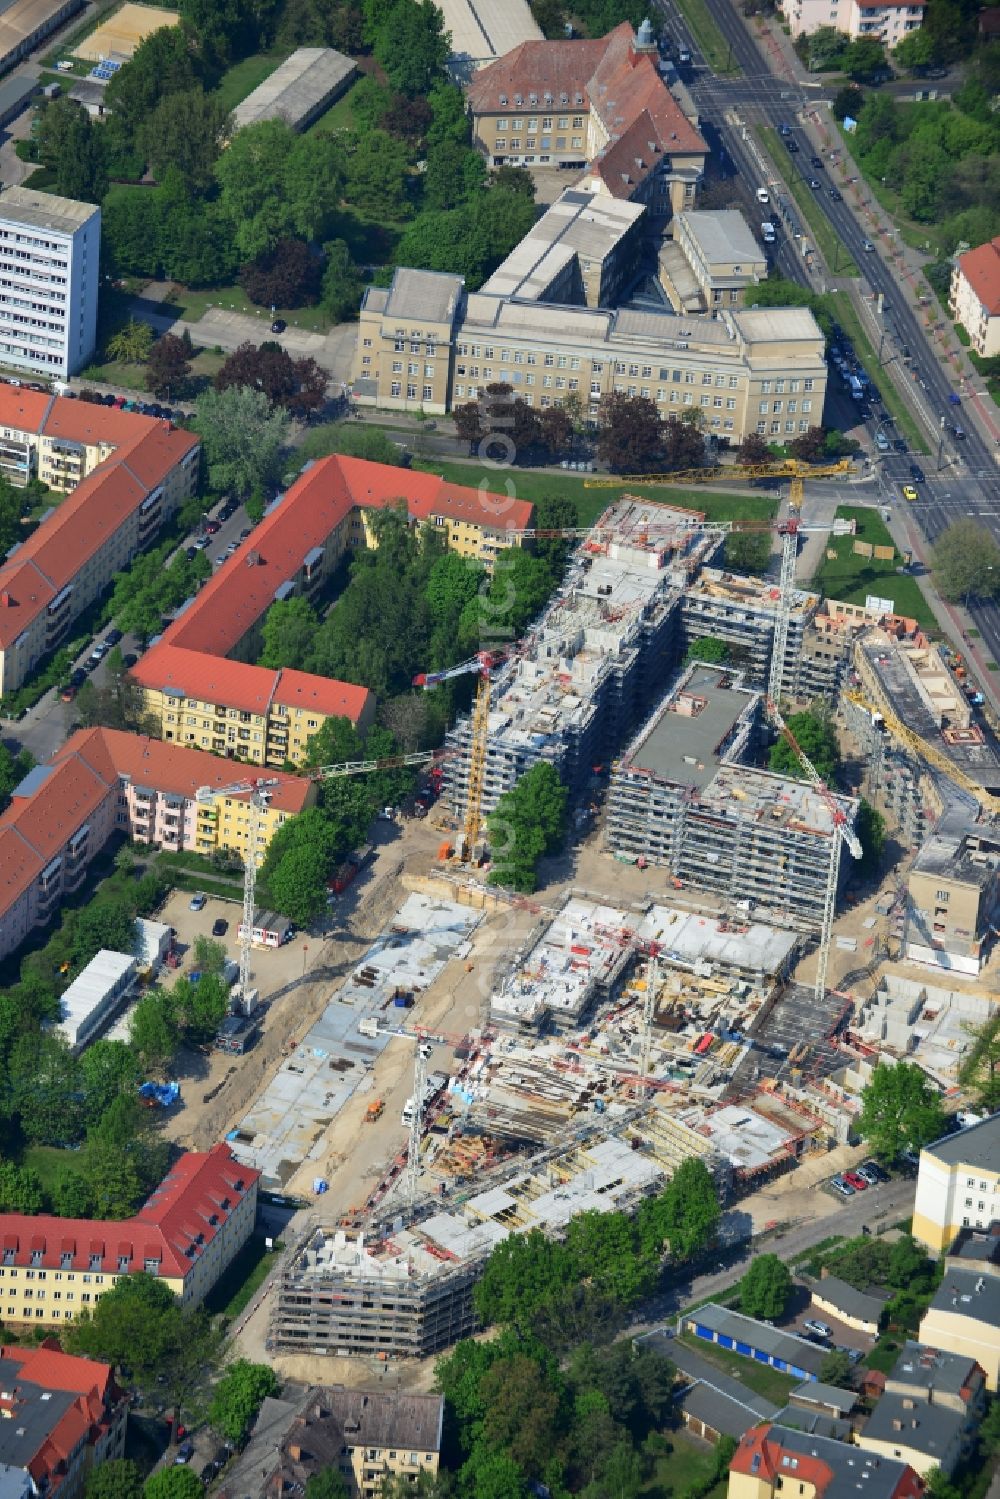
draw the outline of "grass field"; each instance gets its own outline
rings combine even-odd
[[[41,1180],[43,1188],[47,1194],[51,1194],[54,1184],[65,1169],[74,1167],[74,1153],[56,1147],[36,1145],[26,1146],[22,1154],[21,1164],[35,1172]]]
[[[791,1391],[801,1382],[777,1370],[685,1332],[677,1340],[717,1367],[723,1372],[740,1380],[750,1390],[780,1405],[785,1404]]]
[[[205,1307],[210,1316],[221,1313],[229,1320],[239,1315],[249,1303],[267,1275],[274,1261],[274,1251],[267,1250],[263,1235],[254,1234],[244,1245],[205,1298]]]
[[[668,1438],[672,1448],[670,1453],[657,1459],[653,1474],[640,1491],[644,1499],[679,1499],[692,1487],[704,1481],[712,1474],[715,1463],[715,1453],[707,1444],[695,1441],[683,1431],[671,1432]],[[705,1499],[725,1499],[729,1480],[723,1479],[706,1492]]]
[[[216,307],[253,316],[260,321],[262,339],[266,334],[272,319],[271,310],[255,306],[238,285],[209,288],[191,289],[178,286],[168,298],[166,304],[182,318],[191,322],[197,322],[209,308]],[[302,307],[294,309],[277,309],[274,316],[283,318],[290,327],[297,327],[311,331],[326,332],[330,325],[329,319],[318,307]]]
[[[321,132],[326,133],[346,129],[353,129],[356,124],[352,103],[352,96],[361,77],[355,79],[343,95],[310,125],[305,132],[306,136]]]
[[[757,134],[789,189],[811,233],[817,247],[832,274],[855,277],[859,275],[858,267],[816,202],[814,193],[799,174],[796,166],[789,161],[777,130],[768,126],[754,127]]]
[[[286,48],[252,55],[230,67],[222,77],[215,92],[216,96],[223,104],[227,111],[233,110],[290,55],[290,49]]]
[[[720,521],[735,519],[770,519],[776,512],[777,500],[768,495],[747,496],[710,491],[696,487],[641,485],[622,482],[607,488],[585,488],[585,481],[561,472],[522,472],[515,470],[489,470],[478,464],[434,459],[415,462],[414,467],[440,474],[449,482],[503,492],[509,482],[512,497],[535,502],[547,497],[569,498],[575,505],[580,526],[592,524],[620,493],[628,493],[660,503],[703,511],[708,519]]]
[[[856,555],[852,549],[856,540],[887,546],[893,544],[888,531],[876,512],[871,509],[839,506],[836,516],[857,520],[857,536],[830,537],[826,549],[837,554],[834,558],[825,557],[813,580],[813,587],[828,597],[844,602],[863,604],[869,594],[892,599],[899,614],[916,618],[922,627],[936,630],[936,621],[915,578],[895,571],[900,559],[890,563]]]
[[[732,52],[712,16],[704,0],[678,0],[678,6],[684,17],[706,62],[714,73],[725,76],[734,76],[740,74],[742,70],[732,56]]]

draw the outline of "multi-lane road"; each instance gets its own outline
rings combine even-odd
[[[881,343],[885,366],[884,377],[908,388],[932,453],[915,457],[927,475],[917,504],[907,508],[930,543],[954,520],[973,514],[1000,539],[1000,447],[988,444],[952,398],[958,393],[952,375],[943,368],[900,285],[898,269],[884,261],[878,247],[865,249],[869,236],[846,201],[832,199],[827,181],[813,198],[860,269],[863,287],[870,299],[866,330],[876,347]],[[750,188],[763,184],[758,154],[736,122],[733,111],[769,126],[795,125],[800,151],[775,165],[782,175],[826,178],[826,171],[816,172],[808,161],[816,148],[796,122],[804,110],[812,110],[821,91],[774,75],[731,0],[706,0],[707,6],[743,77],[720,80],[708,70],[675,0],[656,0],[667,32],[690,49],[694,61],[685,82],[698,108],[711,146],[725,150],[729,164]],[[911,457],[893,454],[875,460],[883,498],[902,504],[901,487],[910,481]],[[807,285],[811,280],[793,238],[782,234],[776,248],[776,263],[783,275]],[[1000,606],[974,606],[973,615],[993,658],[1000,661]],[[959,441],[943,422],[962,426],[966,436]],[[879,293],[884,301],[881,322],[876,308]],[[904,363],[904,346],[913,357]]]

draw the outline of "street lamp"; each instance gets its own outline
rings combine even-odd
[[[945,424],[946,420],[944,416],[940,417],[940,432],[937,457],[936,471],[939,473],[942,468],[942,459],[944,438]]]

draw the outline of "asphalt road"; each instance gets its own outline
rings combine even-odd
[[[65,703],[61,700],[58,689],[51,689],[20,721],[0,720],[0,730],[4,744],[14,752],[21,748],[27,748],[39,764],[45,762],[62,747],[75,721],[74,702]],[[239,539],[240,533],[249,523],[245,510],[241,505],[230,519],[222,523],[220,531],[212,537],[206,553],[210,561],[224,555],[228,544]],[[139,652],[140,644],[134,636],[126,635],[119,644],[123,654]],[[106,628],[86,647],[70,669],[83,665],[97,641],[107,635]],[[106,665],[102,662],[89,676],[97,686],[103,685],[106,677]],[[179,543],[178,550],[182,550],[194,542],[195,532]]]
[[[834,1234],[849,1237],[859,1236],[867,1224],[876,1234],[912,1212],[916,1181],[911,1178],[897,1178],[845,1201],[833,1215],[814,1216],[794,1224],[782,1233],[772,1234],[721,1269],[675,1283],[654,1306],[645,1308],[643,1324],[630,1329],[634,1333],[655,1328],[658,1319],[673,1316],[689,1304],[727,1291],[740,1279],[754,1255],[765,1251],[775,1253],[786,1263]]]
[[[865,329],[882,347],[887,376],[898,386],[907,384],[923,415],[922,425],[934,451],[916,459],[927,475],[919,500],[909,511],[930,543],[953,522],[972,514],[1000,538],[1000,449],[990,446],[952,400],[956,387],[899,286],[899,272],[884,260],[878,248],[866,252],[864,245],[869,236],[846,201],[834,202],[824,181],[824,189],[814,194],[816,203],[859,266],[865,291],[884,298],[884,322],[880,324],[874,309]],[[707,8],[744,74],[740,80],[718,80],[707,67],[674,0],[656,0],[668,32],[691,49],[693,64],[685,81],[701,112],[709,144],[719,143],[745,184],[764,185],[756,156],[724,113],[735,105],[753,110],[754,118],[772,126],[793,125],[799,152],[776,165],[783,174],[790,170],[806,180],[827,175],[810,167],[810,156],[818,152],[795,117],[797,110],[815,105],[822,93],[775,76],[730,0],[706,0]],[[894,454],[876,461],[884,496],[901,500],[901,485],[910,482],[911,457]],[[974,604],[970,612],[992,658],[1000,661],[1000,604]],[[792,241],[782,235],[776,259],[783,275],[810,286],[809,273]],[[966,438],[958,441],[941,423],[955,422],[965,428]],[[908,369],[901,355],[904,345],[912,352]]]

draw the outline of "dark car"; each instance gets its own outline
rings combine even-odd
[[[213,938],[223,936],[228,932],[228,921],[223,918],[218,918],[213,922],[212,933]]]
[[[907,445],[905,439],[898,438],[893,440],[893,448],[897,453],[904,454],[907,452]]]
[[[925,474],[921,467],[917,464],[911,464],[910,469],[911,480],[916,483],[921,483],[925,482]]]
[[[76,667],[71,674],[69,678],[69,684],[78,689],[83,684],[86,679],[86,671],[81,667]]]
[[[838,202],[842,202],[842,195],[839,190],[832,188],[829,193],[831,200]]]
[[[189,1440],[185,1440],[179,1447],[176,1455],[174,1459],[174,1465],[183,1465],[190,1461],[194,1451],[194,1444]]]
[[[799,147],[794,139],[788,139],[785,141],[786,149],[793,154],[798,153]]]
[[[286,330],[287,324],[285,320],[277,317],[270,326],[270,330],[272,333],[281,334]]]
[[[220,521],[212,519],[205,522],[204,526],[204,530],[207,535],[215,535],[220,531],[221,527]]]
[[[822,169],[825,167],[821,157],[813,156],[810,159],[810,164],[816,169]]]
[[[138,658],[135,653],[126,653],[123,658],[123,662],[126,668],[132,668],[136,663]]]
[[[189,562],[194,560],[198,555],[198,548],[192,545],[187,547],[185,551],[185,557]]]
[[[107,646],[113,647],[119,644],[123,637],[122,631],[114,627],[105,638]]]
[[[200,1480],[206,1487],[212,1482],[216,1475],[216,1469],[214,1463],[208,1462],[202,1468],[199,1475]]]
[[[77,689],[72,683],[66,683],[59,691],[59,695],[62,701],[66,702],[70,702],[74,699]]]

